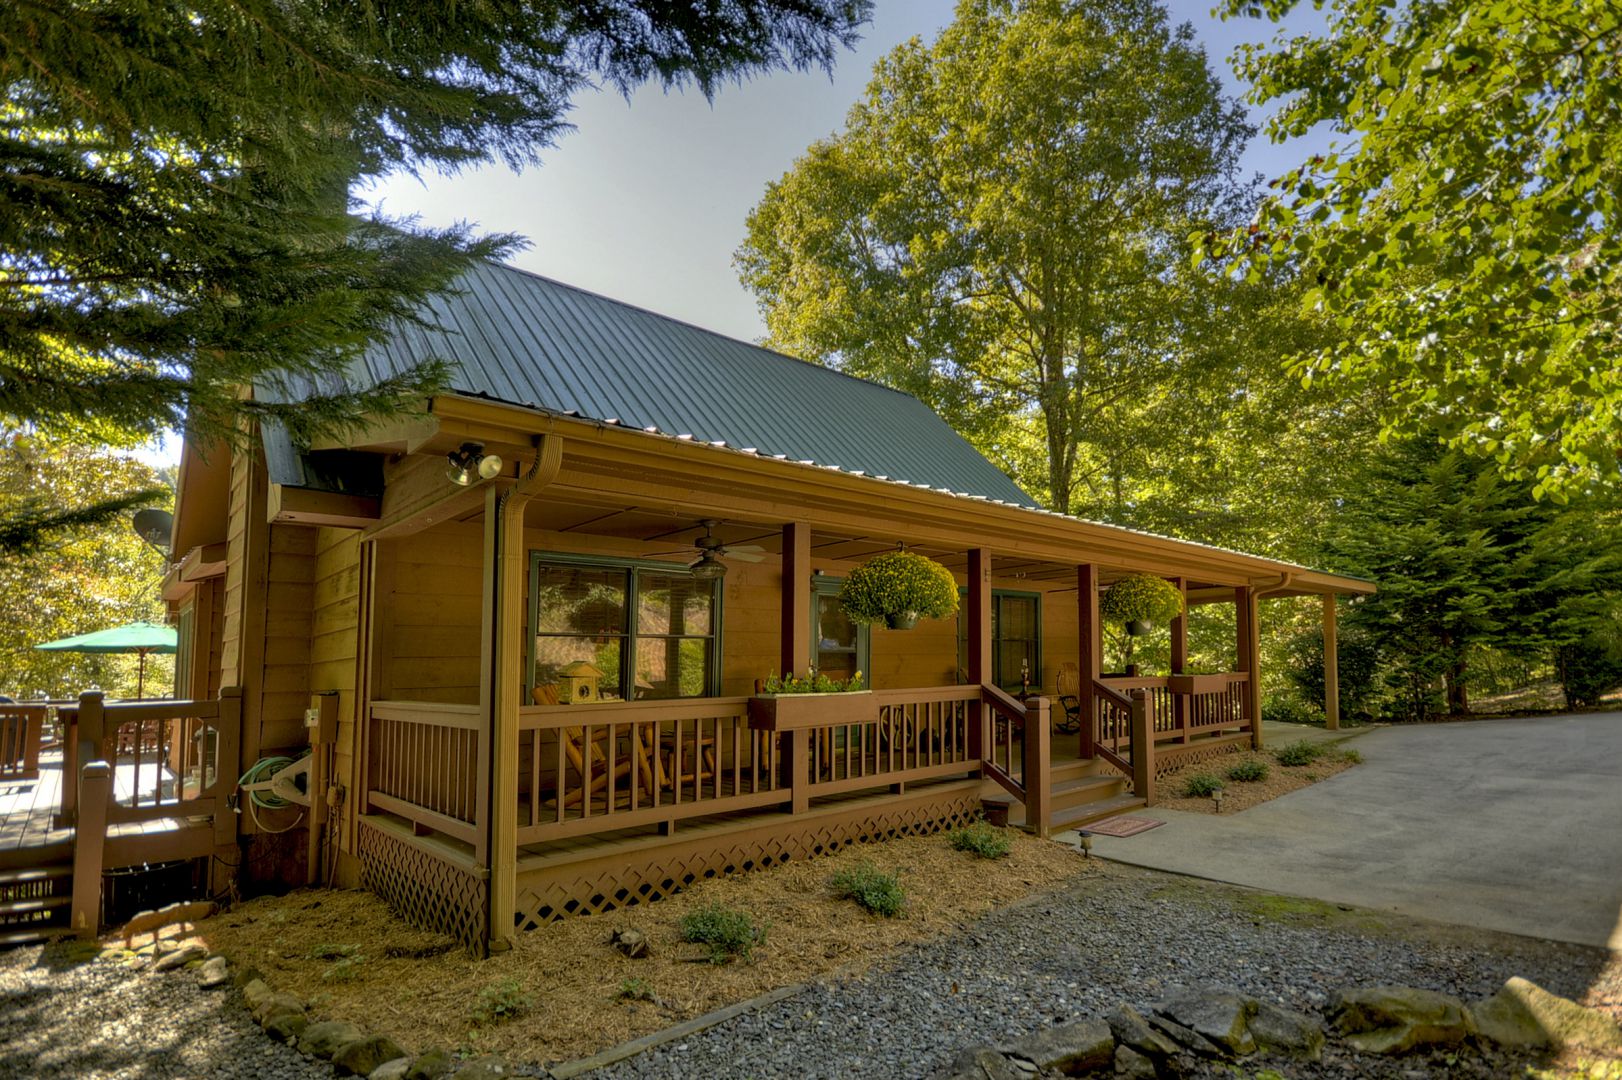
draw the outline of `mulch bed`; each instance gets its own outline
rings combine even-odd
[[[1280,765],[1270,750],[1239,752],[1184,766],[1158,778],[1155,807],[1190,812],[1212,814],[1218,813],[1214,800],[1210,796],[1187,797],[1183,792],[1189,778],[1199,774],[1210,774],[1222,779],[1224,795],[1221,811],[1223,815],[1235,813],[1321,781],[1353,767],[1354,762],[1343,756],[1343,752],[1330,748],[1327,753],[1310,764],[1301,766]],[[1227,779],[1227,771],[1248,760],[1261,762],[1269,768],[1264,780],[1245,782]]]

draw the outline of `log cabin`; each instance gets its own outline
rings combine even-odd
[[[217,739],[220,776],[241,775],[266,758],[301,761],[305,801],[261,802],[211,789],[250,808],[200,845],[234,845],[237,880],[364,884],[414,923],[453,935],[477,955],[547,920],[656,899],[698,879],[817,855],[851,843],[949,827],[1000,807],[1041,835],[1152,802],[1156,773],[1188,760],[1260,744],[1258,633],[1262,597],[1321,596],[1332,680],[1335,597],[1373,592],[1371,583],[1210,546],[1047,512],[919,401],[908,395],[506,266],[484,264],[430,309],[431,328],[408,326],[366,356],[353,377],[379,380],[432,357],[451,361],[452,380],[414,416],[358,425],[344,436],[302,447],[268,424],[249,450],[185,446],[165,594],[179,629],[176,699],[215,704],[236,728]],[[1171,624],[1171,673],[1156,677],[1104,672],[1099,593],[1128,572],[1167,578],[1192,605],[1232,604],[1235,630],[1226,671],[1188,672],[1187,616]],[[837,600],[842,578],[866,559],[901,546],[941,562],[962,586],[959,615],[897,630],[853,624]],[[751,714],[750,700],[771,673],[865,674],[869,691]],[[111,739],[114,705],[98,706],[97,738]]]

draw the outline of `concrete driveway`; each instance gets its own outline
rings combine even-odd
[[[1610,713],[1374,729],[1351,741],[1366,763],[1317,784],[1228,817],[1152,809],[1136,812],[1169,824],[1131,838],[1096,837],[1094,853],[1117,861],[1316,899],[1396,911],[1446,922],[1622,950],[1622,714]]]

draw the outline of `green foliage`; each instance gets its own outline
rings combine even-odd
[[[899,872],[886,873],[870,862],[864,860],[849,869],[838,872],[829,881],[837,896],[850,899],[871,913],[886,917],[894,917],[901,914],[905,905],[905,891],[899,880]]]
[[[946,618],[958,610],[958,586],[950,571],[933,560],[909,551],[895,551],[876,556],[849,573],[841,589],[840,601],[847,615],[857,623],[879,623],[891,615],[909,614],[924,618]]]
[[[1373,718],[1379,699],[1380,656],[1378,647],[1366,632],[1354,624],[1337,629],[1337,662],[1342,723],[1365,721]],[[1293,633],[1283,644],[1276,661],[1287,674],[1291,685],[1310,707],[1316,707],[1311,722],[1322,723],[1325,694],[1323,632],[1320,624],[1301,632]],[[1263,705],[1264,719],[1271,719],[1268,711],[1274,700],[1271,696]]]
[[[366,958],[358,954],[343,957],[322,973],[321,978],[325,981],[342,983],[354,981],[360,975],[360,965],[364,963]]]
[[[763,683],[763,692],[769,694],[798,694],[856,692],[864,689],[864,679],[862,671],[855,671],[848,680],[835,679],[818,672],[813,672],[804,677],[797,677],[792,672],[782,676],[772,673]]]
[[[636,977],[623,979],[616,996],[618,1000],[637,1001],[656,1001],[656,995],[651,985],[647,980]]]
[[[1165,625],[1184,612],[1184,604],[1181,594],[1169,581],[1156,575],[1138,573],[1127,575],[1116,582],[1100,597],[1099,608],[1101,617],[1116,623],[1139,621]]]
[[[529,1009],[534,1001],[533,995],[525,992],[516,978],[506,977],[480,989],[479,1002],[473,1014],[474,1021],[479,1024],[499,1023],[515,1018]]]
[[[1218,253],[1232,246],[1257,261],[1298,265],[1318,283],[1304,303],[1335,320],[1337,340],[1302,355],[1299,368],[1307,377],[1356,381],[1390,398],[1393,425],[1427,432],[1440,420],[1450,441],[1557,498],[1600,487],[1616,489],[1622,433],[1622,338],[1614,312],[1622,279],[1622,227],[1616,193],[1622,174],[1622,67],[1622,9],[1612,0],[1546,0],[1485,4],[1335,0],[1324,35],[1282,33],[1272,45],[1242,48],[1235,62],[1256,103],[1278,103],[1267,130],[1278,139],[1327,126],[1338,146],[1274,181],[1275,192],[1247,230],[1210,240]],[[1224,0],[1226,13],[1284,18],[1298,0]]]
[[[350,944],[340,944],[318,943],[310,949],[307,955],[309,959],[318,960],[337,960],[355,956],[358,951],[358,946]]]
[[[1127,478],[1148,475],[1139,458],[1163,441],[1172,394],[1216,395],[1208,377],[1255,347],[1232,311],[1267,306],[1270,290],[1188,270],[1188,231],[1241,220],[1243,196],[1234,170],[1249,130],[1239,104],[1226,99],[1189,27],[1171,27],[1163,9],[1151,0],[990,2],[962,0],[953,21],[933,43],[910,40],[878,62],[866,96],[850,110],[844,132],[815,145],[763,195],[736,258],[742,281],[758,297],[774,347],[903,389],[923,400],[1052,509],[1069,513],[1082,502],[1128,508]]]
[[[1361,764],[1364,759],[1360,751],[1354,748],[1340,748],[1336,747],[1333,752],[1333,756],[1340,760],[1349,764]]]
[[[765,927],[756,925],[751,916],[744,912],[713,902],[686,914],[681,919],[680,928],[684,941],[708,945],[711,950],[711,962],[717,964],[725,963],[734,958],[749,960],[754,947],[765,940]]]
[[[128,655],[37,651],[34,644],[136,621],[165,622],[167,613],[157,587],[166,569],[164,556],[134,535],[126,513],[99,522],[78,524],[38,534],[30,550],[0,556],[0,691],[15,697],[68,697],[95,686],[117,696],[135,696],[138,658]],[[120,492],[158,491],[169,501],[169,478],[135,459],[115,451],[89,449],[36,431],[0,429],[0,521],[14,522],[53,507],[79,508],[120,501]],[[162,693],[173,684],[173,656],[150,656],[145,667],[148,693]]]
[[[1209,797],[1225,786],[1220,778],[1214,774],[1208,773],[1195,773],[1186,778],[1183,787],[1183,793],[1185,797],[1195,798],[1200,797]]]
[[[1265,780],[1270,772],[1268,766],[1265,762],[1258,760],[1248,760],[1235,765],[1226,770],[1225,775],[1227,779],[1238,782],[1259,782]]]
[[[1275,694],[1264,699],[1262,703],[1262,717],[1264,722],[1273,722],[1323,726],[1325,722],[1325,715],[1291,695]]]
[[[1274,758],[1282,765],[1289,767],[1298,767],[1312,764],[1324,755],[1324,749],[1306,740],[1300,740],[1273,749]]]
[[[869,13],[867,0],[741,0],[723,5],[670,5],[634,0],[514,5],[424,2],[389,6],[245,0],[108,4],[77,0],[17,0],[0,6],[0,80],[6,91],[0,138],[0,246],[7,268],[0,286],[0,417],[63,431],[150,434],[168,428],[221,439],[246,439],[252,419],[277,421],[301,441],[364,417],[414,409],[447,373],[434,363],[378,384],[342,378],[353,362],[399,323],[423,322],[423,302],[446,291],[470,262],[513,249],[510,237],[475,238],[465,225],[433,230],[380,214],[352,215],[348,191],[390,172],[532,162],[561,130],[571,94],[602,79],[625,91],[649,77],[710,92],[728,78],[776,67],[827,66]]]
[[[995,859],[1004,857],[1010,852],[1013,840],[1008,829],[997,827],[982,819],[962,828],[952,830],[947,836],[953,850],[970,852],[984,859]]]

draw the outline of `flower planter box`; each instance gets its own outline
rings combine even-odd
[[[783,731],[829,726],[876,722],[877,707],[870,690],[835,693],[764,694],[751,697],[748,704],[749,723],[754,730]]]
[[[1225,674],[1173,675],[1169,677],[1168,686],[1173,693],[1182,694],[1204,694],[1217,693],[1226,690],[1230,683],[1230,675]]]

